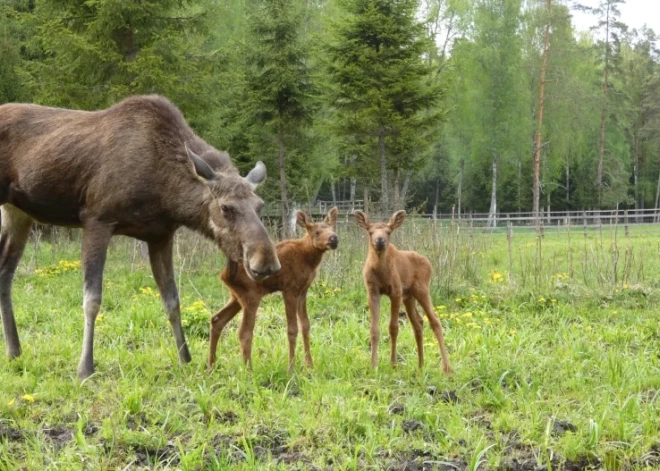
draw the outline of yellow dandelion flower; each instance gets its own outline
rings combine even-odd
[[[96,319],[97,323],[103,322],[105,319],[105,315],[103,314],[99,314]]]
[[[538,303],[545,303],[545,301],[546,301],[544,297],[539,297],[538,299]]]
[[[459,304],[462,302],[462,299],[460,298],[456,298],[455,301],[458,305]]]
[[[512,336],[517,334],[517,330],[515,329],[511,329],[509,332]]]
[[[8,403],[8,406],[13,406],[15,403],[15,399],[11,399]]]
[[[628,284],[624,284],[623,287],[624,290],[628,290],[629,289],[629,285]]]
[[[464,312],[466,313],[462,314],[462,317],[471,318],[473,316],[472,312]]]
[[[20,397],[27,402],[28,402],[32,403],[36,401],[35,400],[34,396],[30,394],[26,394]]]

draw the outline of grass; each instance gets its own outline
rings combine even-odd
[[[660,469],[660,297],[660,227],[633,227],[627,237],[620,226],[596,230],[548,231],[542,240],[533,233],[487,234],[457,226],[444,227],[409,221],[394,239],[399,247],[416,249],[430,258],[434,266],[433,297],[443,324],[455,376],[442,377],[438,348],[425,321],[426,366],[417,370],[413,333],[405,321],[399,337],[400,364],[394,369],[389,364],[388,316],[383,314],[379,369],[369,368],[369,318],[360,275],[367,241],[351,224],[340,229],[340,250],[328,255],[308,298],[315,369],[302,369],[302,344],[298,343],[298,372],[287,375],[287,342],[281,297],[267,297],[259,313],[253,350],[254,372],[249,374],[241,362],[234,320],[220,344],[218,368],[208,374],[205,368],[209,316],[227,300],[227,292],[216,276],[225,262],[208,243],[184,231],[178,236],[175,256],[185,327],[194,362],[179,366],[172,336],[147,265],[132,240],[116,239],[110,250],[96,341],[97,374],[80,384],[75,375],[82,335],[82,287],[79,266],[79,235],[56,231],[50,238],[36,237],[27,249],[14,285],[14,302],[24,354],[16,361],[0,360],[0,470],[85,469],[382,469],[623,470]]]

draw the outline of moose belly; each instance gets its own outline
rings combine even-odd
[[[79,227],[81,223],[80,218],[80,209],[77,201],[72,201],[71,198],[63,195],[51,194],[28,194],[13,185],[10,189],[7,202],[20,209],[37,221],[46,224],[73,227]]]

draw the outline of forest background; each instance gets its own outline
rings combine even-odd
[[[257,160],[265,160],[271,175],[263,192],[271,211],[286,219],[294,206],[314,206],[319,201],[365,201],[384,212],[404,207],[422,212],[503,212],[526,211],[658,207],[660,196],[660,57],[654,32],[648,28],[632,29],[621,22],[620,8],[625,0],[597,0],[587,7],[561,0],[179,0],[148,1],[88,0],[4,0],[0,5],[0,102],[29,102],[80,109],[102,109],[131,94],[162,93],[179,106],[194,129],[212,145],[229,151],[237,165],[245,171]],[[576,12],[591,19],[591,31],[576,31],[570,19]]]

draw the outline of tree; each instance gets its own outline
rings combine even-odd
[[[271,148],[271,143],[277,148],[280,192],[280,214],[283,233],[287,233],[289,210],[289,194],[287,186],[287,153],[297,144],[299,148],[303,145],[305,128],[311,124],[315,106],[315,91],[309,66],[309,47],[300,40],[303,12],[292,0],[263,0],[253,5],[254,11],[249,19],[250,36],[246,58],[246,101],[245,106],[253,124],[264,126],[264,134],[260,133],[266,149]]]
[[[432,80],[430,66],[423,59],[422,54],[429,49],[423,26],[415,17],[418,5],[416,0],[340,0],[342,13],[333,26],[332,39],[328,48],[328,69],[331,86],[328,99],[335,112],[334,131],[344,143],[344,149],[356,157],[355,161],[368,171],[380,169],[381,209],[387,213],[390,208],[389,183],[388,171],[393,169],[396,183],[395,195],[399,192],[398,174],[402,171],[409,172],[420,168],[425,159],[420,150],[430,145],[429,132],[441,117],[433,107],[442,97],[441,85]]]

